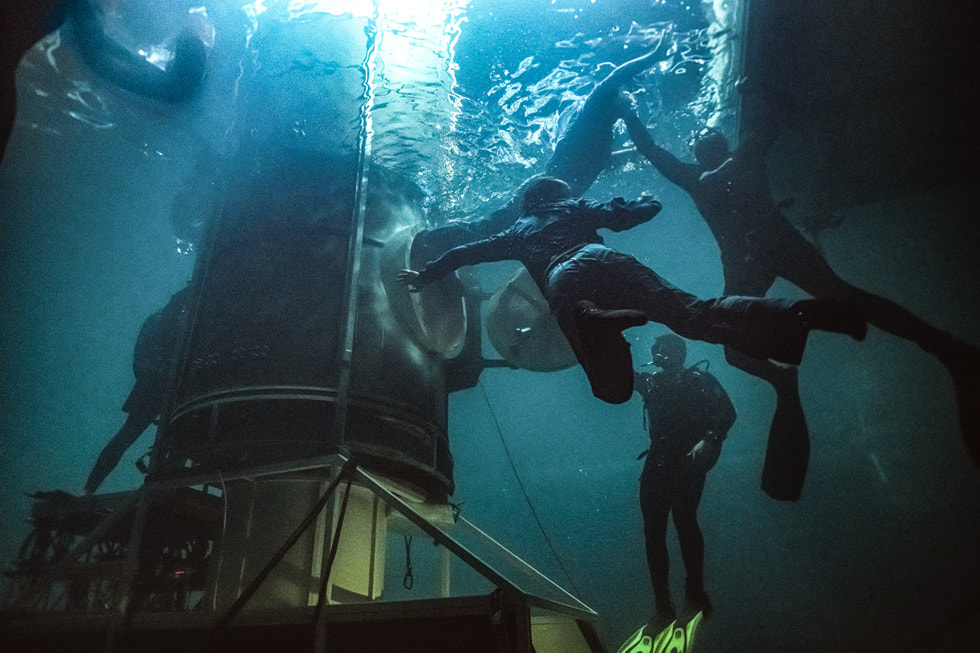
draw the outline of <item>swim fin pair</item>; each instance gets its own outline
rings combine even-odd
[[[696,631],[703,618],[703,614],[699,612],[683,626],[679,626],[675,620],[659,633],[652,635],[647,624],[645,624],[621,645],[616,653],[692,653]]]

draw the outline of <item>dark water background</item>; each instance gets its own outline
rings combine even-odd
[[[132,385],[131,354],[140,323],[189,280],[195,257],[185,241],[196,236],[194,219],[216,195],[210,173],[221,158],[264,138],[309,147],[352,147],[361,94],[365,18],[326,17],[270,1],[244,15],[231,0],[206,8],[216,27],[211,73],[200,97],[188,105],[162,106],[109,87],[90,74],[72,53],[70,34],[48,40],[26,57],[20,72],[21,116],[0,172],[2,205],[0,339],[0,561],[11,561],[27,531],[28,491],[58,488],[79,493],[95,457],[122,422],[121,406]],[[954,624],[978,620],[980,482],[959,441],[951,384],[943,368],[913,345],[873,330],[864,344],[825,334],[813,335],[799,378],[814,444],[804,499],[795,504],[774,503],[757,488],[774,396],[769,386],[726,365],[718,347],[689,343],[690,362],[707,358],[740,414],[705,490],[700,513],[707,546],[706,580],[717,614],[702,628],[701,651],[914,650]],[[668,25],[683,46],[665,66],[641,77],[634,95],[656,138],[686,157],[685,141],[708,119],[731,131],[726,89],[703,83],[716,45],[704,2],[573,2],[477,0],[457,4],[431,25],[390,22],[378,56],[374,119],[374,159],[413,178],[428,193],[431,222],[472,214],[500,199],[547,160],[560,113],[614,66],[647,51]],[[637,504],[638,453],[646,447],[638,401],[612,407],[593,400],[578,368],[549,374],[490,369],[477,387],[451,396],[450,425],[459,503],[468,518],[597,609],[606,643],[613,649],[647,617],[651,602]],[[975,343],[979,285],[975,260],[976,228],[966,222],[964,189],[944,188],[836,209],[845,220],[819,241],[831,263],[844,278],[901,302],[926,319]],[[637,160],[608,171],[589,192],[597,198],[651,190],[666,207],[654,222],[606,239],[689,291],[714,297],[723,287],[717,248],[688,199]],[[193,3],[172,0],[147,7],[119,1],[118,37],[156,42]],[[152,444],[152,429],[127,454],[102,491],[132,490],[142,479],[131,463]],[[650,326],[629,333],[638,365],[661,330]],[[795,216],[822,209],[828,199],[818,192],[795,199]],[[508,263],[481,269],[481,280],[491,290],[514,270]],[[679,602],[684,573],[672,538],[673,582]],[[178,196],[201,202],[175,218],[170,209]],[[771,293],[796,297],[796,289],[779,284]],[[778,168],[771,175],[778,198],[783,178]]]

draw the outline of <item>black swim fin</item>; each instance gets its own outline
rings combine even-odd
[[[797,501],[801,496],[807,472],[810,449],[810,441],[805,417],[799,395],[795,368],[786,368],[787,382],[777,387],[777,403],[770,429],[761,481],[761,486],[764,492],[773,499],[784,501]]]
[[[617,404],[627,402],[633,394],[633,364],[629,345],[621,333],[624,329],[645,324],[648,320],[644,312],[633,310],[601,310],[592,303],[584,300],[576,304],[576,324],[581,352],[583,358],[580,362],[589,379],[594,396],[608,403]]]
[[[967,450],[974,465],[980,469],[980,351],[968,345],[959,342],[954,351],[941,358],[951,375],[956,399],[961,435]]]

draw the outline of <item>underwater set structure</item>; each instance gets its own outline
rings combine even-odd
[[[963,1],[940,13],[913,1],[803,3],[768,0],[49,0],[8,0],[1,10],[8,131],[0,164],[0,569],[0,649],[32,651],[463,651],[559,653],[682,651],[967,651],[980,643],[980,462],[974,393],[980,391],[980,233],[971,196],[977,129],[964,96],[977,11]],[[528,187],[559,176],[582,211],[649,211],[630,223],[599,223],[593,245],[621,252],[674,291],[695,297],[765,296],[803,316],[805,351],[794,364],[748,361],[733,340],[687,337],[685,370],[722,387],[732,412],[688,456],[716,446],[695,494],[697,548],[675,506],[662,543],[672,588],[654,570],[646,490],[657,447],[646,385],[665,364],[670,319],[644,317],[601,342],[597,373],[583,321],[570,330],[548,283],[572,254],[541,276],[514,257],[491,256],[430,280],[443,254],[499,239],[534,210]],[[744,209],[739,187],[710,185],[766,137],[762,172],[745,174],[792,236],[728,232],[723,219]],[[596,383],[624,355],[636,385],[615,402],[603,401]],[[737,276],[791,240],[802,254],[770,276]],[[778,340],[777,320],[754,318],[755,340]],[[852,320],[850,301],[822,304],[824,291],[866,303]],[[709,144],[724,143],[724,156],[710,165]]]

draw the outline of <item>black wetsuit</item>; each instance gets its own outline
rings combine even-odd
[[[523,263],[541,290],[595,389],[594,367],[613,364],[605,360],[589,360],[582,349],[576,310],[577,303],[587,299],[603,310],[631,309],[642,312],[648,320],[662,323],[682,337],[733,346],[750,355],[798,364],[803,354],[808,328],[791,300],[731,297],[702,300],[673,286],[634,258],[605,247],[597,230],[603,227],[619,232],[647,221],[659,212],[661,205],[650,198],[631,202],[618,198],[602,204],[588,199],[568,200],[542,206],[533,213],[525,213],[509,228],[490,237],[453,248],[419,271],[421,284],[434,281],[463,266],[502,260],[517,260]],[[632,366],[628,362],[626,398],[617,392],[622,402],[632,393]]]
[[[134,350],[133,369],[136,381],[123,406],[123,411],[127,413],[127,419],[121,428],[105,446],[92,469],[85,486],[86,492],[92,493],[96,491],[127,450],[160,415],[163,405],[178,343],[179,321],[185,310],[190,288],[185,288],[173,295],[170,301],[164,308],[148,317],[141,327]]]
[[[672,513],[687,574],[687,591],[689,596],[703,596],[704,539],[697,520],[697,511],[708,472],[717,460],[721,445],[736,416],[731,400],[715,378],[694,366],[676,374],[660,373],[636,373],[635,389],[643,397],[645,416],[650,438],[650,446],[640,478],[640,503],[643,519],[647,559],[656,601],[659,607],[664,608],[670,603],[668,576],[669,564],[666,536],[668,517]],[[699,457],[693,460],[688,454],[702,440],[708,441]]]
[[[655,152],[649,145],[643,150],[666,178],[688,192],[718,244],[725,278],[725,294],[764,296],[779,275],[814,295],[850,298],[839,288],[842,284],[818,250],[794,227],[773,202],[766,172],[764,156],[773,137],[767,133],[747,141],[736,153],[715,170],[705,171],[699,165],[681,162],[659,147]]]

